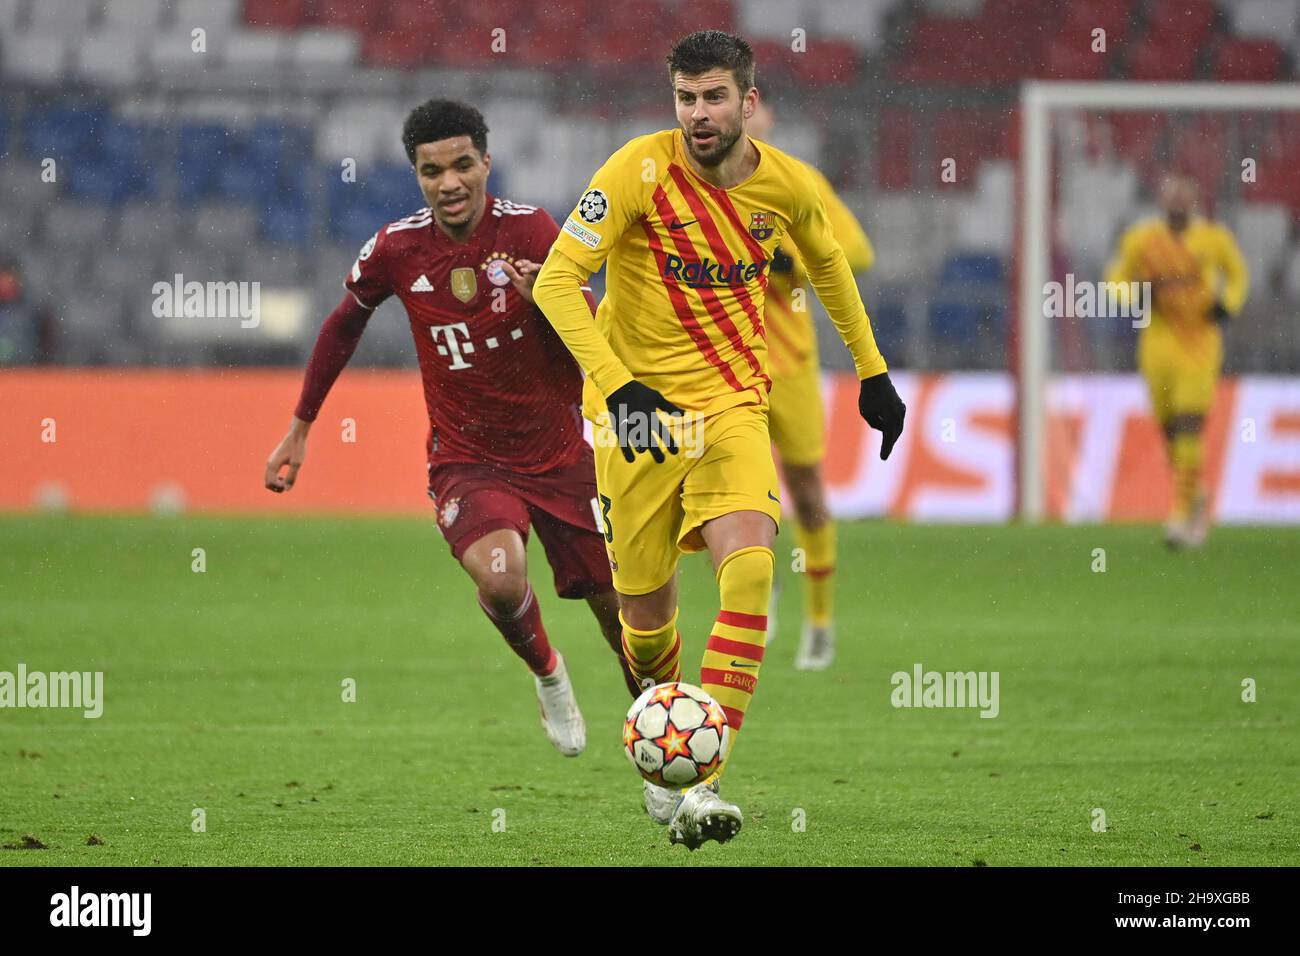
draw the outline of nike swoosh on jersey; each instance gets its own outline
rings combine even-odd
[[[692,220],[684,223],[674,219],[669,225],[669,230],[680,230],[699,221],[697,220]]]
[[[780,503],[780,499],[777,497],[769,490],[768,497],[776,503]]]
[[[733,659],[731,662],[731,666],[745,668],[757,668],[759,664],[751,663],[742,663]]]

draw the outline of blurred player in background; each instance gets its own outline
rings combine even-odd
[[[882,459],[902,432],[905,409],[890,381],[850,269],[807,166],[771,146],[755,144],[745,133],[757,99],[752,48],[743,39],[718,31],[702,31],[678,41],[667,59],[679,127],[635,138],[608,158],[572,211],[539,274],[534,291],[538,303],[586,372],[583,413],[595,424],[596,466],[609,560],[620,599],[626,657],[637,678],[657,684],[680,678],[676,569],[681,553],[710,551],[722,604],[704,652],[699,682],[723,708],[734,733],[739,731],[756,685],[764,649],[780,505],[768,423],[769,374],[762,312],[771,259],[787,233],[799,247],[809,277],[855,361],[861,384],[859,407],[866,421],[883,432]],[[683,793],[645,783],[646,810],[656,822],[668,824],[670,840],[693,849],[708,840],[727,841],[741,828],[741,810],[718,797],[716,777]],[[607,291],[593,324],[578,287],[607,260]]]
[[[566,756],[576,756],[585,747],[585,728],[562,657],[550,644],[526,570],[526,541],[531,525],[541,538],[561,598],[586,598],[608,643],[618,654],[632,696],[641,693],[622,658],[617,603],[597,521],[593,457],[583,435],[579,410],[581,371],[533,303],[532,285],[559,227],[545,211],[490,195],[486,188],[490,165],[484,119],[473,106],[433,99],[411,111],[403,130],[403,143],[428,206],[379,230],[362,248],[345,283],[347,295],[324,323],[308,364],[303,389],[289,432],[266,462],[264,485],[275,493],[292,489],[305,456],[307,434],[332,384],[352,354],[374,309],[393,294],[404,304],[414,337],[429,418],[428,490],[437,510],[439,527],[454,555],[477,585],[480,608],[534,675],[543,725],[551,742]],[[573,291],[591,316],[594,306],[588,287],[575,281]]]
[[[1197,198],[1196,184],[1189,177],[1169,176],[1161,184],[1160,197],[1163,217],[1139,222],[1126,231],[1105,277],[1110,283],[1150,282],[1151,294],[1149,324],[1139,332],[1137,361],[1148,388],[1155,416],[1162,431],[1173,474],[1174,500],[1165,531],[1165,541],[1171,548],[1198,547],[1204,542],[1211,516],[1202,480],[1205,421],[1212,405],[1223,357],[1222,326],[1242,309],[1247,293],[1247,269],[1230,229],[1194,214]]]
[[[834,658],[833,577],[836,561],[836,530],[827,505],[820,466],[825,454],[825,427],[816,336],[805,271],[796,248],[786,242],[777,249],[770,267],[764,314],[772,388],[770,393],[769,430],[778,452],[785,485],[794,500],[797,546],[803,550],[806,564],[801,579],[804,617],[795,668],[803,670],[824,670]],[[850,269],[857,275],[871,268],[875,253],[863,228],[822,173],[808,165],[808,170],[826,207],[832,233],[844,251]],[[750,136],[766,142],[776,119],[772,109],[765,99],[759,98],[746,128]],[[768,618],[767,644],[777,634],[776,610],[779,582],[776,578]]]

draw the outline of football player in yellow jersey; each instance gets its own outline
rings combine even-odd
[[[614,153],[596,174],[562,229],[535,281],[534,298],[585,371],[584,415],[593,422],[598,495],[615,588],[619,592],[624,645],[632,671],[647,686],[680,679],[676,571],[680,553],[709,550],[722,604],[704,652],[699,683],[718,701],[734,734],[739,731],[757,681],[763,654],[780,506],[768,426],[769,388],[764,302],[771,259],[787,236],[797,244],[812,284],[854,358],[861,385],[859,409],[869,424],[882,432],[881,458],[886,457],[902,431],[905,408],[891,384],[845,255],[832,233],[824,203],[805,164],[745,134],[756,100],[753,51],[743,39],[718,31],[702,31],[677,41],[667,59],[679,127],[636,138]],[[740,809],[718,797],[718,776],[683,793],[646,782],[646,809],[654,820],[669,825],[670,840],[693,849],[708,840],[727,841],[742,825]],[[574,277],[587,277],[607,261],[607,290],[593,323]]]
[[[807,277],[796,249],[786,243],[778,249],[771,265],[765,312],[770,372],[773,382],[770,398],[769,424],[772,440],[778,451],[785,484],[794,500],[797,545],[802,549],[805,563],[801,577],[804,619],[795,667],[802,670],[823,670],[832,663],[834,654],[833,582],[836,554],[836,529],[829,512],[820,466],[825,454],[825,430],[816,334],[806,286]],[[861,225],[818,169],[807,167],[826,206],[832,232],[843,249],[850,268],[855,274],[869,270],[875,259],[874,249]],[[746,129],[751,136],[766,141],[776,118],[771,108],[761,96]],[[768,619],[768,645],[776,635],[777,578]]]
[[[1197,196],[1194,181],[1177,175],[1163,181],[1160,196],[1164,219],[1155,218],[1135,224],[1122,236],[1117,255],[1107,270],[1106,281],[1150,283],[1149,324],[1140,331],[1137,354],[1139,370],[1146,380],[1156,418],[1164,434],[1174,480],[1174,501],[1166,529],[1166,543],[1171,547],[1198,547],[1205,540],[1209,519],[1206,495],[1201,483],[1204,423],[1212,404],[1223,355],[1221,327],[1243,307],[1247,291],[1247,271],[1236,242],[1227,227],[1193,214]]]

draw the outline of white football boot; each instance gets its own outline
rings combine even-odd
[[[644,779],[643,783],[645,808],[647,813],[654,822],[660,825],[666,825],[671,822],[673,815],[683,798],[683,792],[677,788],[664,788]],[[701,786],[706,786],[716,794],[719,789],[718,777]]]
[[[645,810],[655,824],[666,825],[670,823],[674,812],[682,798],[682,794],[679,789],[661,787],[647,780],[643,780]]]
[[[802,632],[800,646],[794,665],[797,670],[810,671],[819,671],[827,669],[833,661],[835,650],[835,628],[833,622],[823,626],[817,626],[805,620]]]
[[[1208,534],[1209,522],[1209,511],[1207,495],[1203,492],[1198,494],[1194,501],[1186,523],[1185,534],[1185,546],[1193,549],[1201,547],[1204,543]]]
[[[578,756],[585,749],[586,738],[585,724],[577,704],[564,659],[557,651],[557,664],[553,672],[545,677],[534,676],[543,728],[551,742],[564,756]]]
[[[707,784],[699,784],[687,791],[680,801],[670,821],[668,831],[670,843],[683,844],[692,851],[711,839],[724,844],[738,833],[743,823],[743,816],[738,806],[726,802]]]

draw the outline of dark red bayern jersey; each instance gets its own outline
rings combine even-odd
[[[456,243],[439,230],[428,207],[380,229],[362,248],[345,285],[363,307],[373,308],[395,293],[405,307],[415,341],[431,428],[428,443],[430,468],[449,462],[489,462],[529,475],[574,463],[584,443],[580,410],[582,372],[543,314],[516,292],[501,264],[521,259],[542,263],[560,229],[551,216],[539,208],[488,196],[486,212],[468,242]]]

